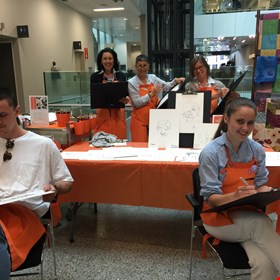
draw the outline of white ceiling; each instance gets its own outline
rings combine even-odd
[[[140,41],[140,20],[139,16],[142,14],[146,14],[146,1],[136,0],[65,0],[57,0],[60,2],[89,17],[93,20],[93,27],[99,30],[111,35],[115,37],[122,37],[123,41],[136,43]],[[108,8],[110,7],[114,8],[119,7],[124,7],[124,11],[102,12],[94,12],[93,9],[100,8]]]

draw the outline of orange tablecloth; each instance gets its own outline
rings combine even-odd
[[[148,206],[184,210],[191,210],[191,207],[185,199],[185,195],[192,192],[192,171],[197,167],[198,163],[174,162],[129,161],[123,160],[108,160],[104,161],[84,160],[65,160],[66,163],[75,181],[73,185],[73,191],[58,198],[60,202],[90,202],[131,205],[140,206]],[[280,185],[280,167],[268,167],[270,172],[269,179],[269,184],[276,187]],[[64,151],[86,151],[93,148],[86,142],[79,142],[68,148]],[[147,143],[129,143],[129,146],[140,147],[147,147]],[[271,212],[275,208],[275,204],[269,208]]]

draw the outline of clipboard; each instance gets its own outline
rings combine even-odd
[[[227,94],[219,104],[217,108],[211,113],[211,116],[216,115],[223,115],[224,113],[226,104],[228,100],[231,95],[232,92],[235,91],[235,90],[240,83],[246,74],[248,72],[246,71],[240,75],[235,81],[233,81],[229,87],[229,92]]]
[[[185,82],[182,84],[177,84],[169,91],[165,94],[164,95],[160,100],[156,107],[156,109],[165,109],[169,108],[168,103],[169,95],[173,95],[177,93],[184,93]]]
[[[264,208],[267,205],[271,203],[280,199],[280,189],[273,189],[273,191],[267,192],[262,192],[251,195],[231,202],[215,207],[209,209],[201,212],[203,213],[218,212],[219,212],[227,210],[231,208],[236,207],[247,205],[251,205],[256,207],[260,209]]]
[[[203,113],[203,123],[210,123],[210,119],[211,99],[211,91],[207,90],[205,91],[201,90],[189,93],[189,92],[178,90],[180,91],[170,91],[167,96],[163,103],[161,108],[175,109],[176,105],[176,95],[178,94],[191,95],[203,94],[204,98],[203,105],[204,110]],[[193,148],[194,140],[194,133],[179,133],[179,147],[182,148]]]
[[[90,91],[91,103],[91,109],[102,108],[112,109],[113,108],[124,108],[125,104],[119,101],[120,99],[124,98],[129,95],[128,90],[128,82],[117,82],[115,83],[93,83],[92,82]]]

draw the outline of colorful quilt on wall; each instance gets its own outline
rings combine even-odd
[[[267,14],[260,14],[258,21],[259,28],[258,31],[258,45],[257,62],[255,68],[255,77],[254,100],[258,108],[258,112],[254,134],[254,139],[262,144],[268,145],[276,151],[280,151],[280,60],[278,59],[280,56],[280,13],[271,13]]]

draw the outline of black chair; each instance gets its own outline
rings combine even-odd
[[[54,275],[54,279],[57,279],[56,260],[54,230],[52,213],[51,208],[48,211],[41,219],[42,224],[46,229],[46,231],[41,237],[34,245],[31,249],[22,265],[12,272],[10,276],[13,277],[18,277],[22,276],[38,274],[41,276],[41,280],[45,279],[44,278],[43,263],[42,256],[44,248],[48,247],[52,248],[53,259]],[[30,268],[36,267],[40,266],[39,272],[20,272],[23,270]]]
[[[217,255],[220,260],[223,267],[223,271],[224,279],[232,278],[232,277],[251,274],[247,271],[243,273],[235,274],[226,274],[225,269],[230,269],[247,270],[251,268],[248,262],[248,258],[246,253],[242,246],[238,243],[232,243],[221,241],[216,245],[212,245],[214,238],[210,237],[207,241],[207,243],[213,250]],[[186,195],[187,200],[189,201],[193,208],[190,249],[190,262],[189,279],[191,279],[192,273],[192,261],[193,241],[195,236],[195,232],[198,231],[203,238],[207,233],[202,223],[200,216],[202,209],[203,203],[203,199],[200,195],[200,181],[198,169],[197,167],[192,173],[193,185],[193,193]]]

